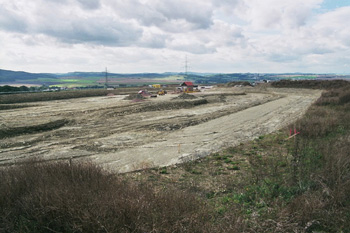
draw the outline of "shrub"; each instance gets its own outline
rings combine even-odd
[[[335,110],[328,108],[324,108],[311,106],[308,111],[304,117],[296,122],[297,130],[300,131],[300,137],[311,137],[313,138],[318,137],[322,137],[326,136],[332,132],[339,124],[338,115]]]
[[[51,163],[45,163],[38,161],[31,161],[19,166],[2,169],[0,173],[0,232],[186,232],[209,232],[214,229],[208,224],[211,218],[210,212],[200,200],[187,192],[168,188],[157,191],[147,184],[138,184],[127,182],[119,177],[107,173],[99,167],[89,163],[76,162],[71,165],[63,162]]]
[[[350,82],[343,80],[278,80],[280,81],[273,82],[270,84],[274,87],[281,88],[301,88],[320,89],[326,89],[328,90],[338,88],[342,88],[350,85]]]
[[[316,104],[319,105],[342,105],[346,104],[350,102],[350,90],[349,86],[344,86],[346,87],[335,89],[333,89],[322,93],[321,97],[317,100]]]

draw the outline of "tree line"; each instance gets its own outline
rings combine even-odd
[[[49,87],[44,85],[40,86],[34,86],[28,87],[23,85],[18,87],[14,86],[6,85],[2,86],[0,86],[0,92],[9,92],[7,93],[14,92],[30,92],[41,91],[49,88]]]

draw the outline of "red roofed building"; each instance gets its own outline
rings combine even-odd
[[[193,83],[189,81],[187,81],[183,82],[180,86],[181,86],[183,91],[191,91],[192,93],[194,85]]]

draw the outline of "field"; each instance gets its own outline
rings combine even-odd
[[[223,87],[189,95],[170,94],[144,100],[134,94],[127,96],[131,89],[108,96],[81,98],[75,92],[74,99],[56,100],[41,102],[26,103],[20,97],[17,104],[2,104],[1,118],[0,217],[0,232],[216,232],[350,232],[350,135],[350,92],[349,83],[296,81],[278,83],[281,88],[257,87]],[[329,89],[321,94],[320,88]],[[50,96],[55,100],[61,96]]]
[[[266,89],[247,87],[243,88],[218,88],[188,95],[170,94],[142,101],[136,100],[125,100],[126,95],[117,95],[37,102],[21,104],[16,108],[0,111],[1,124],[0,135],[0,161],[1,165],[20,163],[29,158],[40,157],[45,160],[75,160],[88,159],[113,171],[122,172],[127,172],[148,167],[165,166],[199,158],[220,150],[225,147],[235,145],[256,138],[287,126],[303,114],[311,103],[315,101],[320,95],[320,90],[298,90]]]

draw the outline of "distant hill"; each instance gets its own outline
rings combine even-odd
[[[57,79],[56,75],[51,74],[41,73],[31,73],[20,71],[16,71],[4,70],[0,69],[0,84],[3,83],[19,83],[23,82],[28,83],[43,82],[45,79],[53,81],[52,79]]]
[[[169,76],[169,73],[165,73],[161,74],[157,73],[133,73],[127,74],[113,73],[109,73],[108,71],[108,77],[115,77],[126,78],[130,77],[145,78],[158,78],[165,77]],[[105,77],[106,73],[104,72],[71,72],[62,74],[57,74],[54,76],[62,78],[67,77],[77,77],[82,78],[97,77],[101,77],[99,78]]]
[[[253,73],[208,73],[190,72],[186,73],[182,72],[166,72],[164,73],[108,73],[108,83],[111,85],[120,85],[137,86],[151,84],[154,82],[167,84],[170,83],[177,83],[180,81],[185,80],[192,81],[198,84],[211,84],[235,82],[239,81],[242,82],[256,82],[269,80],[272,81],[284,79],[296,80],[313,79],[349,79],[350,75],[322,74],[298,73],[282,73],[278,74],[274,73],[267,73],[263,74]],[[41,85],[50,85],[70,87],[78,86],[80,87],[99,86],[104,85],[106,73],[104,72],[74,72],[54,74],[52,73],[31,73],[20,71],[0,70],[0,85],[32,84]]]

